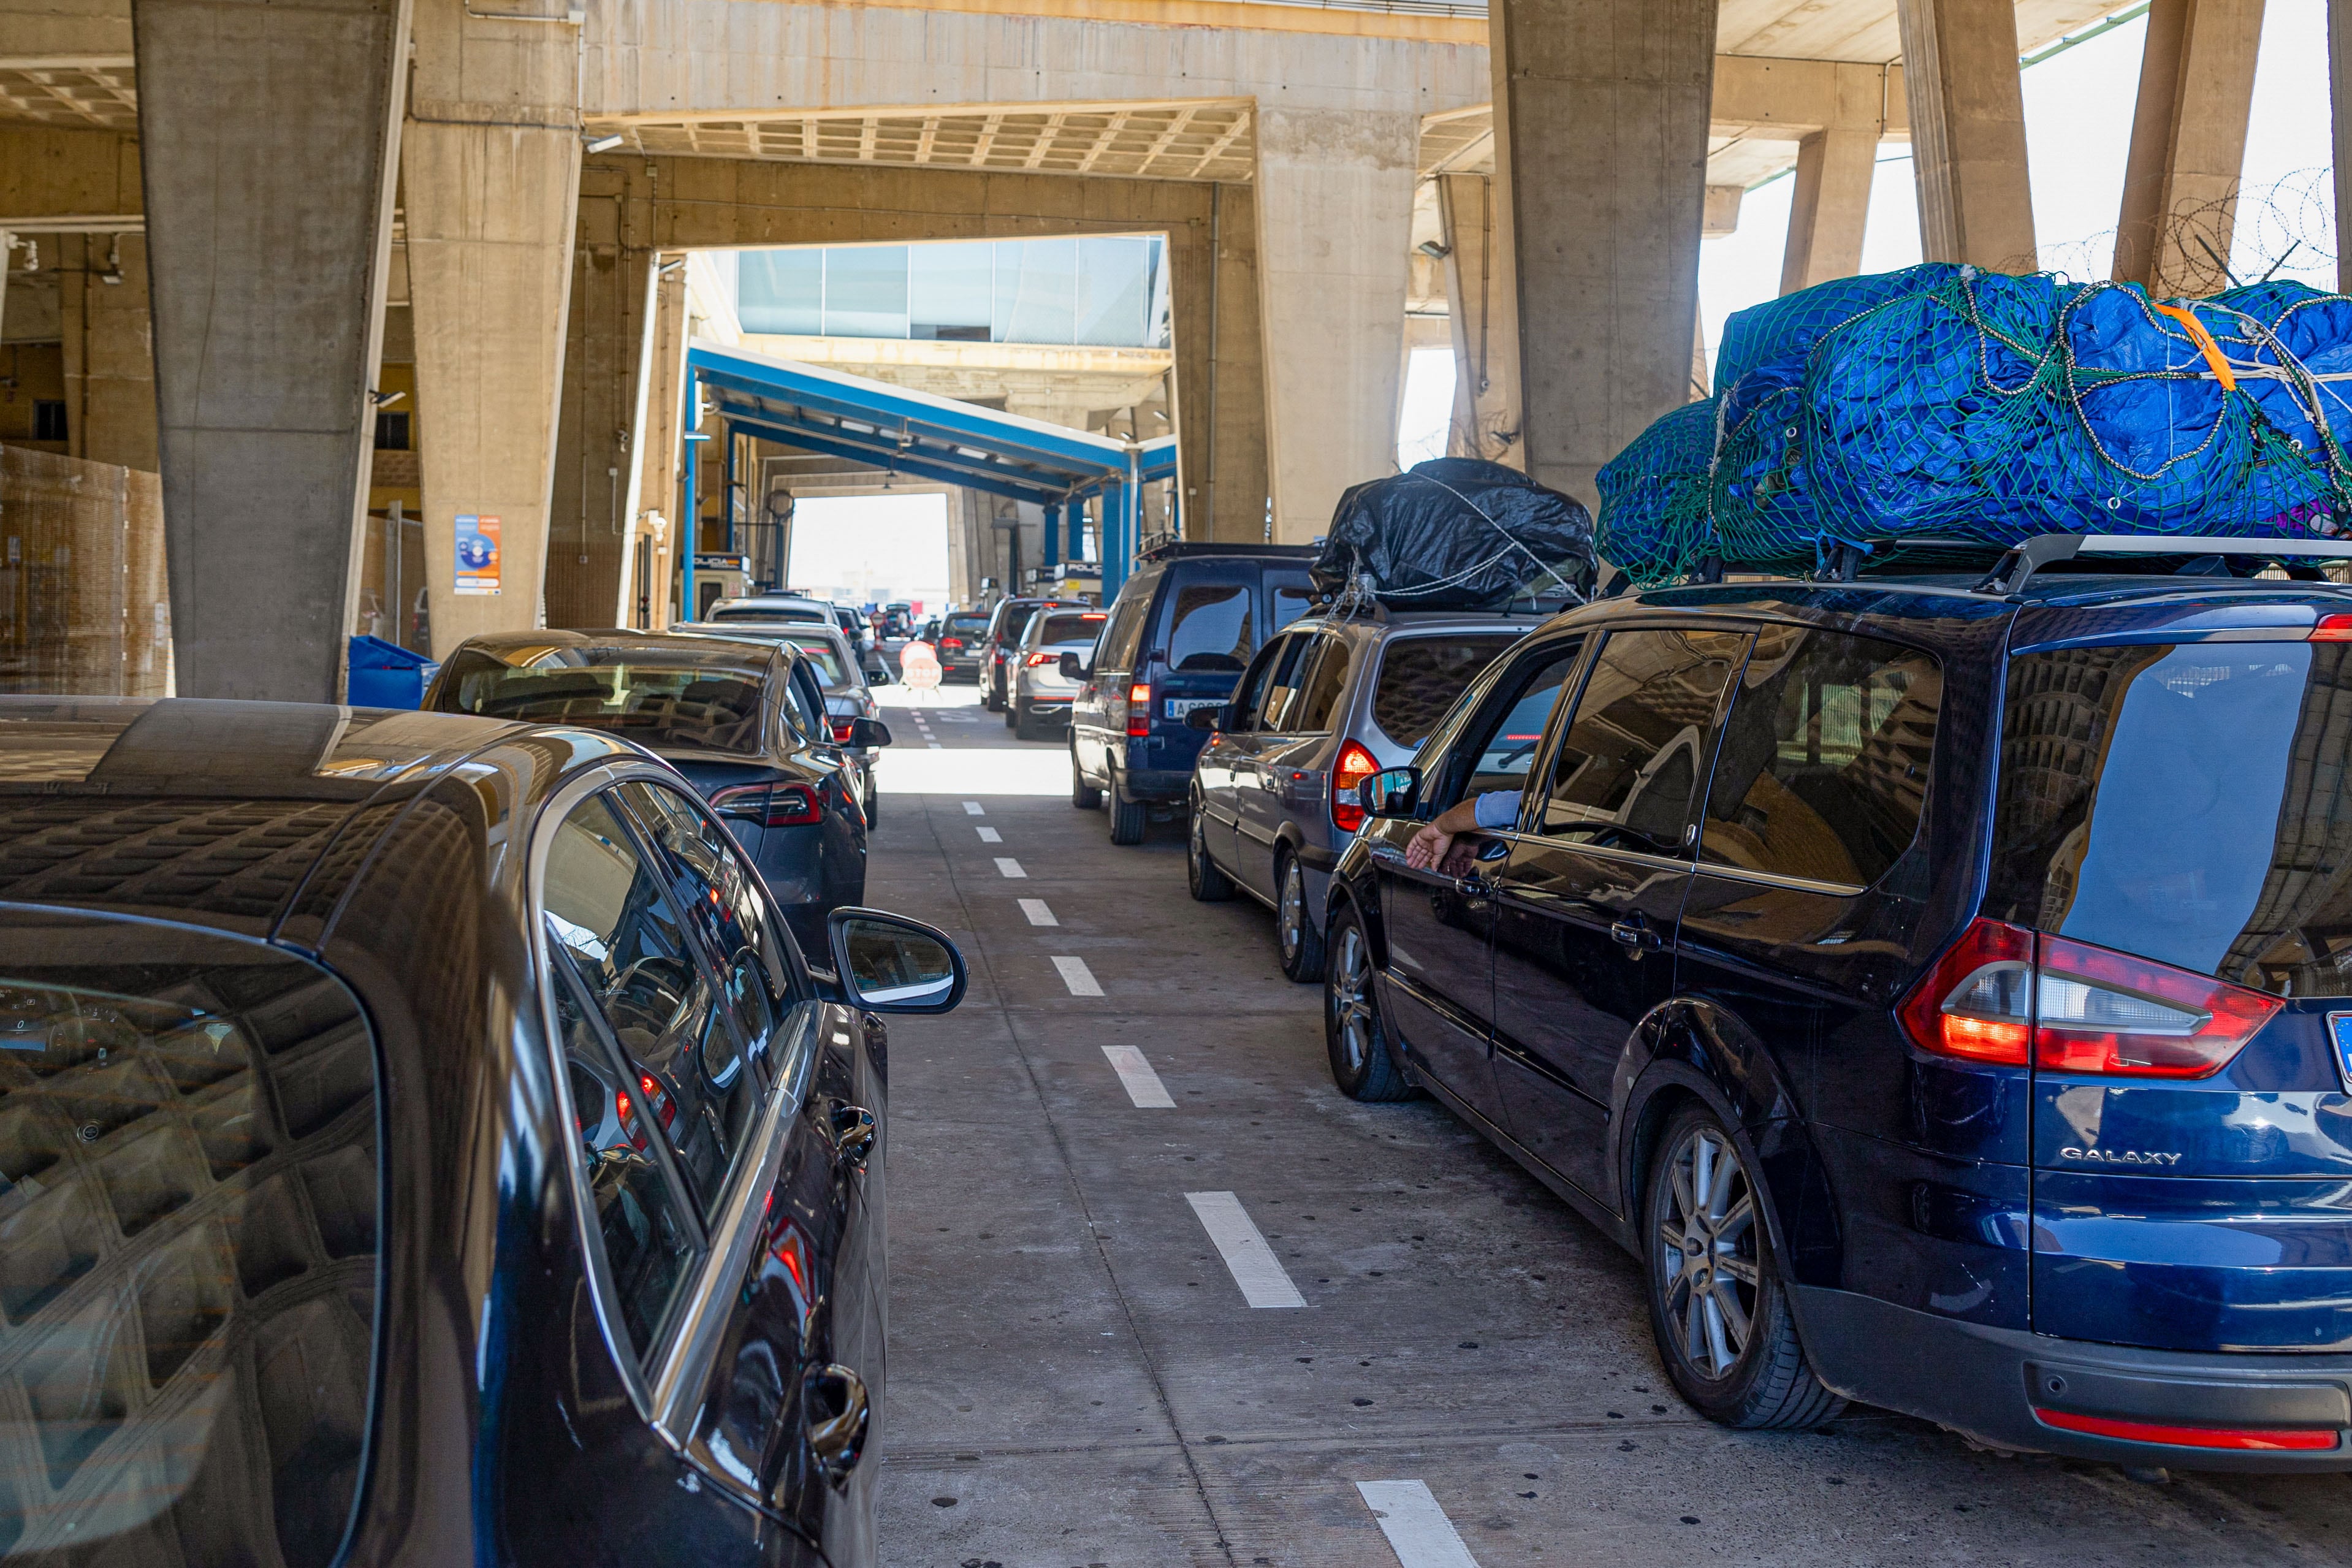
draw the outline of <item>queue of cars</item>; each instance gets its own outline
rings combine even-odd
[[[1432,1093],[1640,1259],[1660,1358],[1692,1406],[1733,1427],[1814,1427],[1854,1399],[1935,1420],[1984,1445],[2162,1468],[2352,1470],[2352,840],[2341,829],[2352,696],[2352,595],[2256,543],[2052,537],[1958,574],[1716,584],[1620,595],[1541,621],[1397,613],[1275,619],[1263,595],[1283,568],[1251,552],[1150,561],[1113,607],[1090,658],[1075,658],[1074,804],[1114,801],[1113,840],[1131,843],[1171,760],[1184,759],[1192,892],[1213,900],[1242,887],[1274,906],[1285,969],[1322,984],[1333,1080],[1367,1102]],[[1228,578],[1219,691],[1181,630]],[[1191,721],[1197,756],[1152,742]]]

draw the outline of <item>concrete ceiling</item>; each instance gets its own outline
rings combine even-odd
[[[78,128],[136,132],[137,125],[132,59],[128,56],[0,58],[0,120]]]
[[[960,108],[951,111],[841,110],[772,117],[590,120],[585,128],[591,137],[618,134],[629,150],[661,154],[849,163],[869,163],[1183,180],[1248,181],[1254,163],[1249,104],[1235,100],[1168,103],[1118,103]]]

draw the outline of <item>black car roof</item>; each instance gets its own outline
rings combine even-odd
[[[460,648],[484,652],[518,667],[545,663],[589,666],[616,661],[614,656],[649,656],[669,667],[747,668],[766,663],[763,658],[747,657],[743,649],[768,645],[704,635],[620,630],[584,632],[551,630],[468,637]],[[792,657],[778,643],[771,647],[772,657]]]
[[[1170,542],[1141,552],[1136,557],[1138,562],[1158,563],[1202,557],[1228,557],[1269,560],[1312,560],[1319,552],[1319,546],[1263,543],[1242,543],[1206,542]]]
[[[596,731],[552,729],[468,715],[227,700],[0,697],[0,901],[102,910],[207,924],[251,936],[277,931],[303,888],[340,840],[349,852],[341,875],[356,876],[369,846],[405,803],[467,767],[504,775],[505,807],[527,816],[557,777],[593,760],[646,756],[625,741]],[[371,812],[383,819],[344,831]]]

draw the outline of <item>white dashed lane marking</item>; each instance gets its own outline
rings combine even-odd
[[[1257,1309],[1297,1309],[1307,1304],[1282,1267],[1257,1226],[1232,1192],[1187,1193],[1186,1197],[1250,1307]]]
[[[986,815],[982,803],[975,801],[963,801],[962,806],[967,815],[977,816]]]
[[[1082,958],[1072,956],[1055,956],[1052,961],[1071,994],[1077,996],[1101,997],[1104,992]]]
[[[1000,857],[995,858],[995,864],[1001,875],[1008,879],[1026,879],[1026,874],[1016,858],[1011,858]]]
[[[1025,917],[1033,926],[1052,927],[1059,925],[1059,921],[1044,900],[1034,899],[1020,899],[1018,902]]]
[[[1383,1531],[1401,1568],[1479,1568],[1425,1483],[1418,1479],[1358,1482],[1357,1488]]]
[[[1002,842],[1002,837],[998,830],[990,826],[980,826],[976,829],[980,840],[984,843],[994,844]]]
[[[1139,1048],[1124,1045],[1107,1045],[1101,1047],[1136,1108],[1142,1109],[1174,1109],[1174,1103],[1156,1072]]]

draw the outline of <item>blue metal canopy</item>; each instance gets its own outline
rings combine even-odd
[[[1105,600],[1116,594],[1137,541],[1140,485],[1177,477],[1177,443],[1174,435],[1128,443],[832,370],[694,340],[688,351],[689,407],[697,383],[712,393],[710,411],[735,430],[804,450],[856,460],[925,480],[965,487],[1039,505],[1047,510],[1047,561],[1058,560],[1064,517],[1075,544],[1080,507],[1089,497],[1103,495]]]

